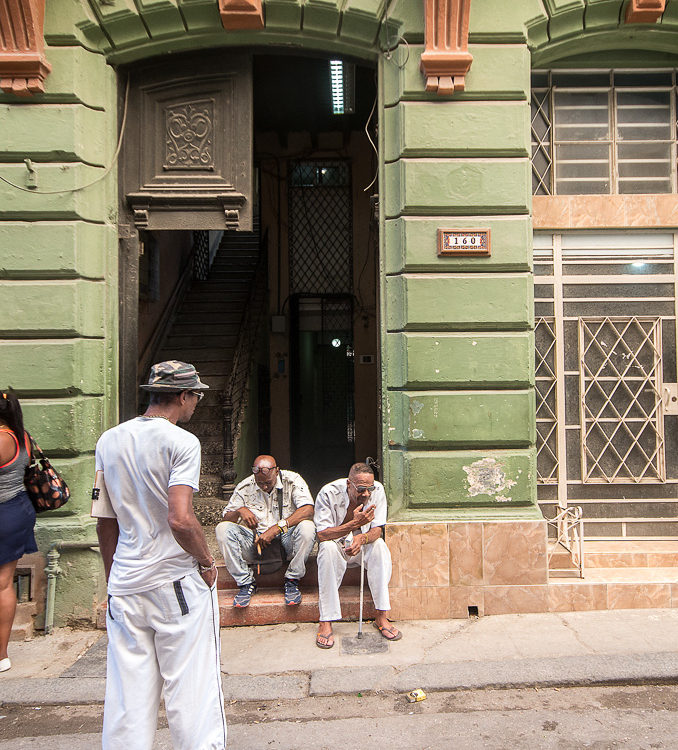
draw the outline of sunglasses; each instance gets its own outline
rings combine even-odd
[[[347,480],[353,485],[357,493],[360,494],[367,492],[371,494],[375,491],[376,487],[375,485],[368,486],[356,485],[351,479]]]
[[[260,473],[268,475],[271,472],[278,468],[277,466],[269,467],[261,467],[253,466],[252,469],[253,474],[257,474]]]
[[[187,391],[198,398],[198,403],[203,399],[205,394],[201,391]]]

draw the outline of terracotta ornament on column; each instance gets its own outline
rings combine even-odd
[[[425,49],[421,57],[421,69],[426,79],[426,91],[436,91],[441,95],[449,95],[465,89],[465,76],[470,68],[473,59],[468,50],[469,21],[471,0],[425,0]]]
[[[661,16],[665,10],[666,0],[631,0],[626,9],[625,23],[655,23]]]
[[[262,0],[219,0],[219,9],[223,27],[228,30],[245,30],[260,29],[264,27],[264,21],[262,4]]]
[[[0,0],[0,87],[4,92],[22,96],[28,96],[44,92],[44,80],[52,68],[45,59],[43,30],[45,7],[45,0]]]

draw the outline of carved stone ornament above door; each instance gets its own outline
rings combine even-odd
[[[666,0],[631,0],[626,8],[625,23],[654,23],[661,17],[664,12],[666,4]]]
[[[251,229],[253,188],[252,173],[252,86],[251,59],[247,54],[224,52],[198,56],[188,56],[135,70],[131,80],[129,120],[125,141],[121,183],[137,229],[164,230]]]
[[[421,57],[421,69],[426,79],[426,91],[435,91],[441,95],[449,95],[465,89],[465,76],[470,68],[473,59],[468,50],[469,21],[471,0],[425,0],[425,49]]]
[[[222,24],[226,30],[260,29],[264,27],[264,18],[263,13],[262,0],[219,0],[219,8]]]
[[[51,69],[45,58],[43,30],[45,7],[45,0],[0,0],[0,87],[2,91],[20,96],[26,96],[44,92],[44,82]]]

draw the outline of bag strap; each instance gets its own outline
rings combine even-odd
[[[279,520],[283,521],[283,488],[277,488],[277,497],[279,513]]]
[[[30,442],[30,448],[29,455],[31,463],[37,458],[44,460],[45,456],[36,442],[30,433],[26,432],[28,439]]]

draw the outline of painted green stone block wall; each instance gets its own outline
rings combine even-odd
[[[395,517],[410,520],[452,518],[474,512],[493,517],[540,517],[536,507],[533,294],[530,211],[531,201],[529,81],[531,56],[525,43],[525,4],[473,3],[469,48],[475,58],[463,92],[443,97],[425,92],[419,65],[421,45],[403,46],[381,65],[383,106],[381,183],[383,284],[382,289],[385,477]],[[491,253],[490,257],[437,257],[438,229],[490,229]]]
[[[102,176],[111,163],[117,140],[116,75],[102,56],[80,46],[78,29],[73,24],[69,40],[65,29],[66,21],[82,20],[83,9],[61,0],[47,5],[46,37],[53,31],[63,44],[45,49],[53,71],[46,80],[46,93],[22,100],[7,94],[0,96],[0,135],[3,146],[0,174],[19,187],[2,184],[0,206],[0,387],[11,387],[21,399],[26,425],[64,476],[71,490],[71,501],[62,509],[39,517],[36,533],[41,551],[45,553],[51,543],[61,540],[95,541],[94,523],[89,516],[94,446],[101,431],[117,421],[117,192],[115,170],[90,187],[83,186]],[[103,585],[99,555],[86,550],[70,552],[60,563],[64,573],[58,584],[56,622],[61,625],[68,619],[91,619]],[[37,180],[37,189],[26,192],[28,172],[23,160],[31,158]]]

